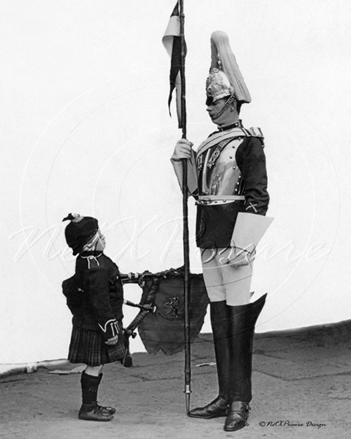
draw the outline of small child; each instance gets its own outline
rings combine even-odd
[[[67,304],[70,308],[73,315],[73,329],[69,349],[68,360],[72,363],[83,363],[87,365],[81,376],[82,402],[78,417],[83,420],[104,421],[109,421],[113,419],[116,408],[100,406],[97,401],[98,388],[102,378],[103,365],[123,359],[126,350],[124,341],[122,323],[123,289],[120,272],[116,264],[103,253],[105,246],[105,239],[98,226],[98,220],[92,217],[84,217],[77,214],[70,214],[62,221],[71,220],[65,229],[65,235],[68,246],[72,248],[73,256],[77,254],[75,276],[63,283],[63,289],[65,294],[65,283],[70,282],[70,290],[74,285],[73,291],[74,295],[67,295]]]

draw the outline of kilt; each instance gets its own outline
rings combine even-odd
[[[120,334],[117,345],[106,345],[102,333],[99,331],[88,330],[83,328],[73,327],[69,349],[68,360],[72,363],[83,363],[89,366],[98,366],[114,362],[122,359],[125,355],[125,347],[123,335]]]

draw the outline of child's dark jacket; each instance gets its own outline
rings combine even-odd
[[[118,267],[111,259],[102,253],[98,253],[94,252],[87,255],[82,254],[77,257],[76,264],[76,272],[75,277],[81,293],[82,302],[80,306],[73,311],[73,326],[95,331],[102,331],[106,340],[121,333],[122,329],[121,323],[123,316],[122,310],[123,302],[123,288]]]

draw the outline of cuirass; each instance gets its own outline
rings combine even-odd
[[[241,173],[235,159],[237,149],[243,141],[244,137],[239,137],[229,142],[221,151],[220,148],[220,144],[209,149],[203,153],[202,184],[202,193],[205,195],[232,195],[239,194],[241,177]]]

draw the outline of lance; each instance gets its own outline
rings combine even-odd
[[[185,312],[184,332],[185,340],[185,366],[184,370],[185,374],[184,380],[185,384],[184,390],[186,402],[186,414],[190,411],[191,376],[191,361],[190,338],[190,323],[189,314],[190,292],[190,274],[189,251],[189,238],[188,215],[188,197],[187,166],[187,160],[183,158],[182,163],[183,177],[182,181],[183,221],[183,243],[184,265],[184,290]],[[180,24],[181,57],[180,68],[181,90],[181,120],[182,138],[186,139],[187,133],[186,96],[185,65],[185,53],[186,55],[184,24],[185,19],[184,10],[184,0],[178,0]]]

